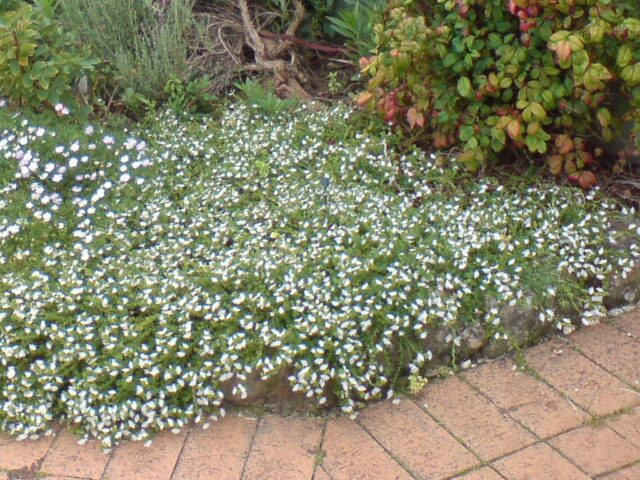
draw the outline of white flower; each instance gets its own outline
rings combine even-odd
[[[55,105],[54,109],[59,115],[64,116],[69,114],[69,111],[68,107],[63,104],[59,103]]]

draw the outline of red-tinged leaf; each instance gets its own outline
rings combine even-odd
[[[576,172],[577,168],[574,160],[572,159],[566,159],[565,162],[564,167],[565,173],[569,174],[570,176],[574,174]],[[576,183],[577,181],[577,176],[576,178]]]
[[[390,107],[386,112],[384,117],[385,121],[390,122],[394,121],[397,114],[398,113],[397,108],[393,107]]]
[[[581,163],[581,168],[585,166],[587,167],[593,165],[595,162],[593,155],[590,152],[586,151],[579,151],[581,152],[577,152],[577,159],[580,166]]]
[[[560,155],[565,155],[573,151],[574,147],[573,142],[569,136],[565,135],[558,135],[555,141],[555,145]]]
[[[417,122],[418,112],[416,108],[414,107],[410,107],[406,113],[406,117],[409,124],[412,129],[416,126]]]
[[[520,137],[522,133],[522,127],[521,123],[517,120],[513,119],[509,123],[506,128],[507,128],[507,132],[510,138],[514,139],[514,140]]]
[[[357,100],[357,104],[360,108],[364,106],[373,98],[373,94],[369,92],[364,92],[359,96]]]
[[[564,157],[561,155],[554,155],[549,158],[549,167],[552,174],[556,176],[560,176],[562,172],[564,164]]]
[[[434,138],[433,143],[435,148],[440,149],[445,148],[447,147],[449,143],[446,137],[446,136],[439,132],[434,133]]]
[[[512,119],[508,116],[504,115],[500,117],[496,125],[498,129],[505,129],[506,127]]]
[[[580,187],[586,190],[590,189],[597,184],[597,176],[593,172],[587,171],[582,171],[579,176],[578,183]]]
[[[572,52],[571,46],[568,41],[559,41],[555,48],[556,53],[561,63],[567,62],[571,58]]]

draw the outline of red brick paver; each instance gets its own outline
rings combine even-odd
[[[45,476],[47,477],[42,477],[42,479],[37,479],[40,480],[89,480],[84,478],[78,477],[56,476]]]
[[[518,424],[503,413],[480,394],[457,378],[453,377],[445,381],[434,384],[423,393],[420,397],[426,408],[458,438],[475,451],[485,460],[491,460],[533,443],[535,439]]]
[[[621,316],[616,318],[615,322],[618,328],[627,333],[631,334],[635,339],[640,339],[640,315],[637,310],[635,311]]]
[[[132,442],[123,444],[116,448],[103,476],[103,480],[169,480],[171,477],[182,449],[187,431],[183,430],[180,434],[162,432],[155,437],[151,446],[147,447],[141,442]]]
[[[361,411],[355,420],[329,414],[325,418],[296,415],[286,416],[266,415],[262,420],[230,415],[206,428],[196,425],[176,435],[166,432],[158,434],[149,448],[133,441],[119,446],[109,455],[102,453],[96,440],[79,446],[76,439],[64,428],[54,436],[21,442],[0,433],[0,480],[41,478],[51,480],[429,480],[433,479],[478,480],[640,480],[640,310],[618,319],[613,323],[585,329],[563,340],[556,339],[525,352],[528,369],[522,372],[509,357],[462,372],[459,376],[432,382],[416,398],[379,402]]]
[[[640,448],[634,446],[611,429],[604,427],[596,427],[586,426],[564,434],[552,439],[549,443],[555,447],[574,463],[581,466],[583,470],[593,476],[604,474],[629,464],[640,459]]]
[[[509,416],[519,421],[537,435],[543,438],[549,437],[580,425],[584,419],[584,412],[572,404],[551,388],[517,368],[515,363],[509,359],[495,361],[464,373],[463,377],[486,395],[500,408],[508,412]]]
[[[210,428],[205,429],[201,426],[196,426],[192,428],[181,455],[172,480],[236,480],[241,476],[250,447],[257,425],[258,420],[233,416],[227,416],[211,424]]]
[[[626,415],[622,415],[617,419],[608,424],[610,428],[611,428],[631,443],[640,449],[640,408],[636,408],[635,412],[631,412]]]
[[[547,381],[579,405],[596,415],[606,415],[621,409],[631,407],[637,404],[640,399],[637,393],[631,392],[628,386],[579,353],[573,350],[570,345],[558,340],[553,340],[540,346],[530,349],[526,354],[527,362]]]
[[[57,436],[41,468],[42,471],[53,476],[69,476],[97,480],[101,477],[109,458],[102,450],[99,442],[94,440],[82,445],[78,445],[78,439],[72,434],[66,430],[62,430]]]
[[[581,471],[546,444],[542,443],[537,444],[515,453],[494,463],[495,468],[508,479],[512,480],[547,479],[578,480],[589,480],[590,477]]]
[[[301,418],[269,416],[260,423],[242,480],[296,480],[312,477],[315,459],[320,446],[322,431],[322,423],[320,419],[312,418]]]
[[[452,480],[503,480],[503,477],[497,473],[489,467],[484,467],[477,470],[472,471],[465,475],[457,477]]]
[[[359,421],[365,428],[383,447],[389,451],[411,471],[421,478],[437,479],[450,477],[456,473],[478,464],[479,460],[458,442],[415,404],[408,399],[396,405],[389,401],[375,405],[368,409],[359,416]],[[447,456],[441,453],[447,451]]]
[[[572,342],[577,345],[582,353],[594,362],[616,375],[630,385],[640,389],[640,339],[637,340],[622,333],[607,324],[601,324],[595,327],[579,331],[570,337]]]
[[[0,446],[0,468],[7,470],[15,470],[31,466],[35,463],[42,461],[47,453],[55,437],[50,436],[48,437],[42,437],[37,440],[30,440],[19,442],[15,440]],[[6,440],[8,437],[2,437]]]
[[[599,480],[636,480],[640,479],[640,463],[620,470],[600,478]]]
[[[355,422],[345,418],[331,419],[327,424],[323,446],[325,454],[323,461],[323,467],[333,480],[411,480],[411,476],[405,471],[384,451],[382,447]]]
[[[318,466],[316,469],[313,479],[314,480],[332,480],[331,478],[326,472],[322,466]]]

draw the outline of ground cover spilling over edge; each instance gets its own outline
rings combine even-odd
[[[83,130],[62,124],[40,127],[22,116],[0,113],[11,126],[0,133],[0,428],[23,437],[46,432],[54,418],[71,423],[83,437],[99,437],[107,448],[124,439],[143,439],[159,429],[179,429],[187,422],[219,414],[225,398],[247,398],[254,384],[267,385],[274,379],[285,380],[291,391],[320,405],[337,404],[348,413],[367,401],[388,396],[407,379],[418,384],[442,349],[457,362],[470,353],[462,348],[470,330],[486,344],[523,342],[505,321],[505,311],[519,308],[535,314],[535,324],[567,330],[596,321],[605,313],[603,299],[614,278],[631,275],[639,257],[637,214],[597,194],[524,179],[503,185],[491,178],[473,179],[452,160],[396,151],[386,130],[370,125],[344,105],[312,109],[304,106],[269,116],[239,104],[219,116],[184,122],[164,114],[146,129],[134,134],[112,134],[90,126]]]

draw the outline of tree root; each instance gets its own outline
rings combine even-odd
[[[247,0],[237,0],[241,18],[246,43],[254,53],[254,63],[243,66],[244,70],[269,74],[273,77],[277,94],[282,97],[289,98],[295,97],[303,99],[307,99],[311,97],[302,85],[308,83],[306,76],[301,71],[298,60],[294,50],[294,42],[289,38],[294,37],[304,18],[305,10],[301,0],[293,0],[294,10],[293,19],[287,27],[286,33],[282,37],[262,36],[254,24]]]

